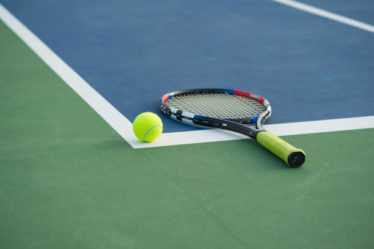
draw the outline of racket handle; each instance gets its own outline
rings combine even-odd
[[[305,153],[304,151],[293,146],[277,136],[267,131],[262,131],[257,134],[256,138],[257,142],[277,156],[284,161],[290,166],[294,168],[300,167],[305,161]]]

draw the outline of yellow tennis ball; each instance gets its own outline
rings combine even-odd
[[[135,119],[133,123],[133,130],[135,134],[138,139],[144,142],[152,142],[157,139],[162,132],[163,128],[163,124],[159,116],[154,113],[150,112],[146,112],[139,114]]]

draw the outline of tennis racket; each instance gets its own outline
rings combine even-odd
[[[299,168],[305,161],[305,155],[304,151],[295,147],[273,134],[263,129],[263,123],[271,116],[271,107],[269,101],[262,97],[256,94],[244,91],[229,89],[190,89],[169,93],[162,96],[160,107],[161,111],[169,117],[187,124],[224,129],[240,133],[250,137],[277,156],[293,168]]]

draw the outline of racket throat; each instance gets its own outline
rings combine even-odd
[[[192,121],[197,125],[206,126],[214,128],[218,128],[231,131],[240,133],[249,137],[256,139],[257,135],[259,131],[239,123],[234,122],[227,120],[204,117],[195,116]]]

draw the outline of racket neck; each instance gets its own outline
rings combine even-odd
[[[257,135],[262,130],[258,131],[248,126],[242,124],[227,120],[224,120],[206,117],[202,118],[194,116],[196,117],[193,120],[194,123],[198,125],[207,126],[215,128],[218,128],[227,130],[237,132],[246,136],[256,139]]]

